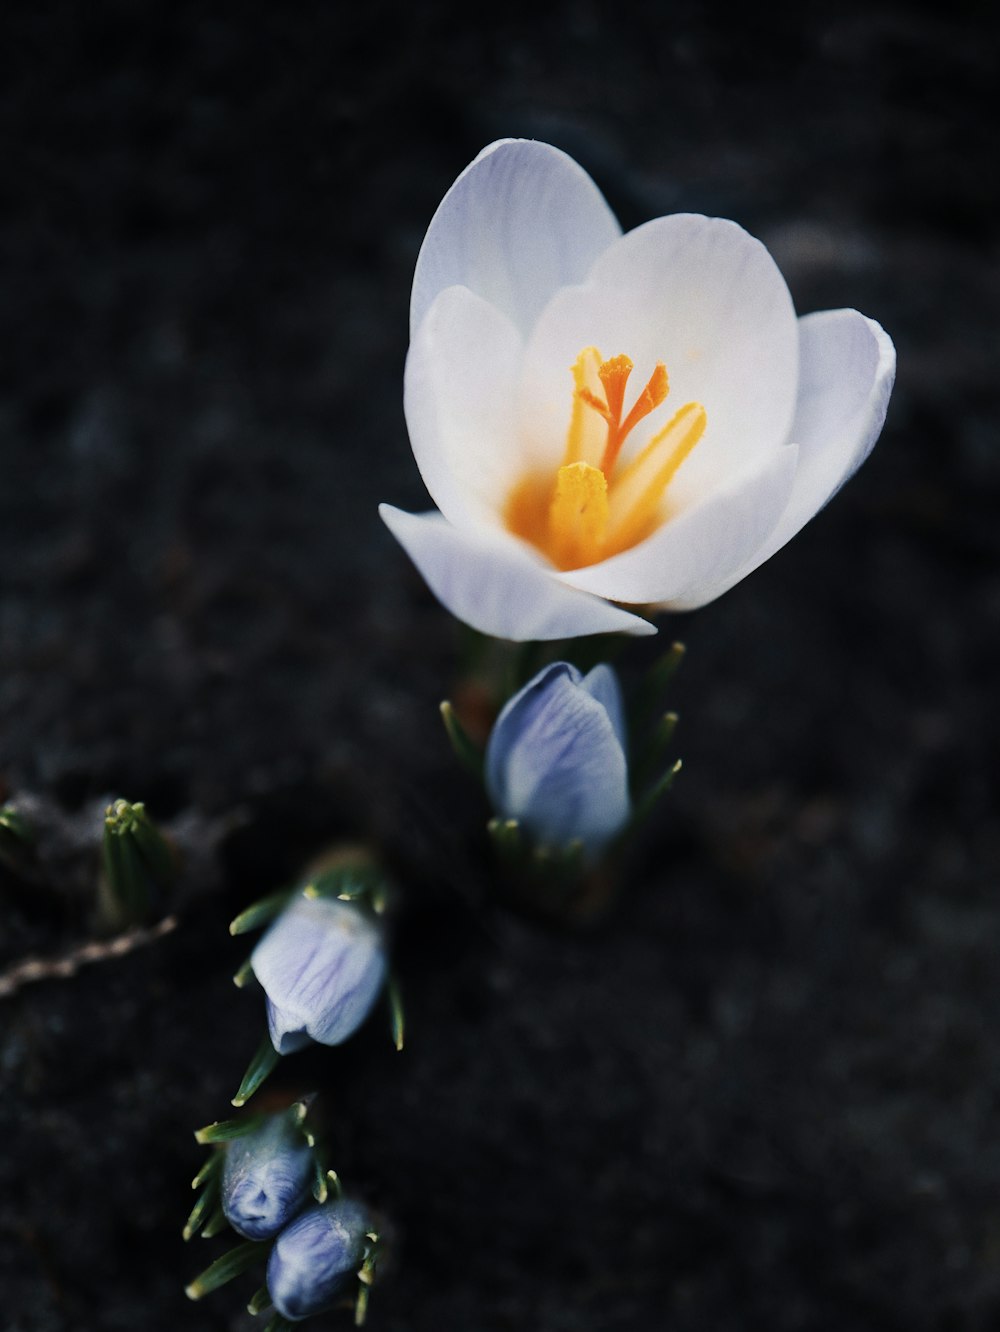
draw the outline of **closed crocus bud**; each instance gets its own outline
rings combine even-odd
[[[537,846],[561,851],[579,843],[587,860],[593,860],[630,816],[623,703],[617,678],[609,666],[601,664],[585,676],[570,663],[554,663],[541,671],[505,705],[495,724],[487,746],[485,772],[487,789],[498,816],[517,821]]]
[[[300,895],[295,896],[258,943],[251,957],[251,968],[266,994],[269,1031],[275,1050],[282,1056],[304,1047],[310,1039],[325,1045],[338,1045],[353,1034],[370,1012],[385,980],[386,962],[382,932],[375,920],[357,905],[334,898]]]
[[[271,1239],[294,1218],[307,1200],[314,1172],[313,1153],[296,1119],[286,1113],[269,1117],[256,1131],[226,1143],[222,1175],[221,1198],[223,1211],[231,1226],[247,1239],[259,1241]]]
[[[342,1198],[323,1205],[311,1207],[279,1235],[269,1256],[267,1267],[267,1289],[275,1307],[287,1320],[298,1321],[325,1311],[347,1292],[368,1256],[372,1218],[364,1205]]]

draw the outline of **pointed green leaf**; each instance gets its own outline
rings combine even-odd
[[[386,991],[390,1009],[391,1031],[393,1043],[397,1052],[402,1050],[404,1046],[404,1014],[401,994],[396,977],[391,974],[387,982]]]
[[[266,1327],[265,1332],[294,1332],[296,1325],[279,1314],[275,1314]]]
[[[131,837],[135,843],[150,875],[157,884],[164,885],[171,883],[177,875],[178,865],[176,854],[157,827],[151,822],[143,810],[133,823],[131,830]]]
[[[262,1115],[247,1114],[243,1116],[222,1121],[216,1121],[196,1131],[194,1136],[197,1142],[203,1145],[226,1142],[252,1133],[259,1127],[266,1117]]]
[[[247,957],[237,970],[233,977],[233,982],[237,988],[245,988],[255,978],[255,974],[253,970],[251,957]]]
[[[520,825],[517,820],[494,817],[488,822],[487,829],[489,834],[499,855],[506,860],[515,859],[523,851],[523,843]]]
[[[218,1206],[202,1227],[202,1238],[207,1239],[213,1238],[227,1228],[229,1223],[221,1206]]]
[[[450,701],[446,700],[440,704],[441,716],[450,742],[455,753],[461,763],[478,778],[482,778],[484,762],[483,754],[468,735],[461,723]]]
[[[212,1151],[201,1168],[196,1175],[192,1182],[191,1189],[196,1189],[216,1175],[222,1164],[223,1156],[221,1152]]]
[[[367,1314],[370,1295],[370,1290],[369,1286],[363,1283],[359,1282],[358,1290],[355,1304],[354,1321],[356,1328],[365,1325]]]
[[[271,1306],[271,1298],[267,1286],[265,1285],[258,1289],[250,1300],[247,1305],[247,1312],[253,1316],[257,1316],[266,1310]]]
[[[284,908],[295,890],[286,889],[265,897],[247,907],[230,923],[229,932],[234,936],[250,932],[270,923]]]
[[[281,1057],[275,1049],[269,1036],[265,1036],[249,1065],[238,1090],[232,1101],[233,1106],[242,1107],[263,1083],[277,1065]]]
[[[380,873],[368,858],[360,858],[324,869],[313,877],[303,890],[304,895],[311,898],[332,897],[350,901],[371,896],[380,882]]]
[[[217,1204],[219,1191],[216,1181],[212,1180],[199,1197],[191,1211],[182,1232],[184,1240],[188,1241],[204,1227],[213,1209]]]
[[[638,806],[630,824],[630,828],[636,828],[648,817],[656,805],[671,787],[682,766],[682,762],[679,758],[672,766],[648,792]]]
[[[255,1241],[247,1241],[224,1254],[207,1268],[187,1286],[185,1292],[190,1300],[198,1300],[238,1276],[261,1260],[267,1253],[267,1247]]]
[[[36,835],[34,829],[17,809],[12,805],[4,805],[0,810],[0,828],[4,829],[19,841],[31,844],[36,841]]]

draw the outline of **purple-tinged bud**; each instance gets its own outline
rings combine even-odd
[[[367,1209],[360,1203],[342,1198],[322,1205],[311,1207],[279,1234],[271,1251],[267,1266],[267,1288],[276,1310],[288,1320],[297,1321],[325,1311],[349,1290],[352,1282],[363,1266],[369,1250],[372,1219]]]
[[[293,1115],[284,1113],[269,1117],[255,1132],[231,1140],[225,1145],[221,1189],[222,1209],[231,1226],[247,1239],[262,1241],[272,1238],[296,1216],[309,1197],[314,1171],[313,1152]]]
[[[347,1039],[364,1021],[376,1000],[385,980],[386,962],[382,932],[376,921],[357,905],[334,898],[296,895],[258,943],[251,957],[252,970],[266,993],[269,1031],[275,1050],[283,1055],[302,1048],[311,1039],[325,1045],[336,1045]]]
[[[587,859],[592,861],[625,824],[630,815],[624,712],[619,684],[612,669],[602,663],[585,676],[571,664],[560,662],[546,667],[506,703],[496,722],[486,747],[485,784],[498,816],[517,821],[537,846],[559,851],[579,842]]]

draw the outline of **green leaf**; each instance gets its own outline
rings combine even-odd
[[[678,759],[672,766],[646,794],[638,806],[629,825],[630,830],[637,827],[646,820],[659,801],[671,787],[682,766],[682,762]]]
[[[229,1222],[220,1204],[202,1227],[202,1238],[207,1239],[213,1238],[227,1228]]]
[[[0,807],[0,829],[6,830],[11,836],[19,841],[31,844],[36,841],[36,835],[33,828],[14,806],[8,804]]]
[[[238,1090],[232,1101],[233,1106],[242,1107],[263,1083],[277,1065],[281,1057],[275,1049],[269,1036],[265,1036],[249,1065]]]
[[[190,1300],[198,1300],[240,1275],[261,1260],[267,1254],[267,1247],[255,1241],[247,1241],[224,1254],[207,1268],[187,1286],[185,1292]]]
[[[253,1316],[257,1316],[270,1307],[272,1302],[267,1286],[265,1285],[258,1289],[250,1300],[247,1305],[247,1312]]]
[[[369,1300],[370,1296],[370,1289],[367,1285],[359,1283],[355,1305],[354,1322],[356,1327],[360,1327],[364,1325],[366,1320]]]
[[[143,809],[132,825],[131,835],[154,882],[161,886],[169,884],[176,878],[178,867],[177,858],[173,849],[160,832],[150,820]]]
[[[391,974],[387,983],[386,991],[390,1008],[391,1032],[394,1045],[397,1052],[402,1050],[404,1046],[404,1013],[401,995],[397,980]]]
[[[217,1205],[219,1193],[218,1182],[213,1179],[203,1191],[193,1207],[182,1232],[184,1240],[188,1241],[204,1227],[213,1208]]]
[[[517,859],[523,851],[523,841],[520,825],[517,820],[494,817],[487,825],[487,829],[497,852],[503,859],[508,861]]]
[[[230,924],[229,931],[232,936],[244,934],[260,928],[269,923],[282,911],[295,891],[291,889],[286,889],[265,897],[244,909]]]
[[[468,735],[461,723],[450,701],[446,700],[440,704],[441,716],[451,745],[460,762],[478,779],[482,779],[484,763],[483,754]]]
[[[252,965],[252,957],[247,957],[237,970],[233,977],[233,982],[237,988],[245,988],[255,977]]]
[[[647,678],[647,686],[652,693],[662,695],[666,690],[682,664],[686,651],[685,645],[678,641],[674,641],[668,650],[651,669]]]
[[[194,1136],[197,1142],[204,1145],[226,1142],[253,1133],[263,1122],[266,1117],[262,1115],[247,1114],[243,1116],[222,1121],[215,1121],[196,1131]]]
[[[661,768],[675,733],[679,719],[676,712],[666,712],[658,720],[652,734],[643,746],[636,746],[635,758],[631,765],[630,782],[633,795],[646,787],[653,772]]]
[[[381,875],[369,859],[359,859],[332,866],[317,873],[303,889],[304,896],[312,898],[334,897],[341,900],[352,901],[371,896],[381,884]]]
[[[196,1189],[214,1177],[222,1166],[223,1154],[212,1150],[201,1168],[196,1175],[192,1182],[191,1189]]]
[[[295,1324],[276,1313],[266,1327],[265,1332],[294,1332]]]

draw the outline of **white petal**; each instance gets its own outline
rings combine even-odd
[[[566,154],[544,143],[510,139],[488,145],[457,179],[433,216],[417,260],[411,299],[411,337],[441,290],[454,284],[464,285],[493,304],[526,335],[549,298],[562,285],[582,282],[596,257],[620,235],[620,228],[602,195],[586,172]]]
[[[624,703],[620,683],[612,667],[605,663],[600,663],[589,672],[581,681],[581,687],[593,697],[606,711],[624,753],[627,743],[627,729]]]
[[[785,281],[764,246],[733,222],[681,213],[651,221],[617,240],[597,260],[585,285],[558,292],[541,316],[525,354],[523,428],[549,434],[559,445],[565,438],[571,383],[569,367],[583,346],[596,345],[605,357],[626,354],[636,363],[626,397],[626,407],[643,388],[657,361],[665,362],[670,382],[668,402],[635,430],[625,452],[635,451],[686,401],[702,402],[707,414],[707,432],[673,483],[678,497],[684,500],[716,484],[757,455],[786,440],[793,416],[798,372],[798,336],[793,306]]]
[[[572,586],[628,603],[655,603],[671,609],[691,608],[712,598],[704,594],[744,564],[764,542],[786,506],[794,480],[798,450],[794,445],[780,445],[765,457],[716,488],[699,503],[669,519],[650,537],[635,547],[598,564],[558,575]]]
[[[551,569],[518,540],[503,533],[456,528],[437,513],[411,515],[384,503],[380,508],[382,518],[409,555],[435,595],[451,613],[480,632],[516,641],[551,640],[611,632],[639,635],[656,633],[655,627],[639,617],[562,583]]]
[[[801,358],[799,401],[790,437],[799,445],[799,460],[789,501],[771,533],[761,547],[737,570],[698,604],[714,599],[762,564],[786,543],[824,506],[867,458],[882,429],[895,374],[896,359],[893,344],[879,324],[850,309],[814,313],[800,318]]]
[[[414,337],[407,359],[404,383],[404,408],[414,455],[426,487],[440,510],[453,523],[499,524],[502,505],[528,463],[518,445],[518,425],[514,406],[522,347],[518,332],[493,306],[463,287],[451,287],[440,293]]]

